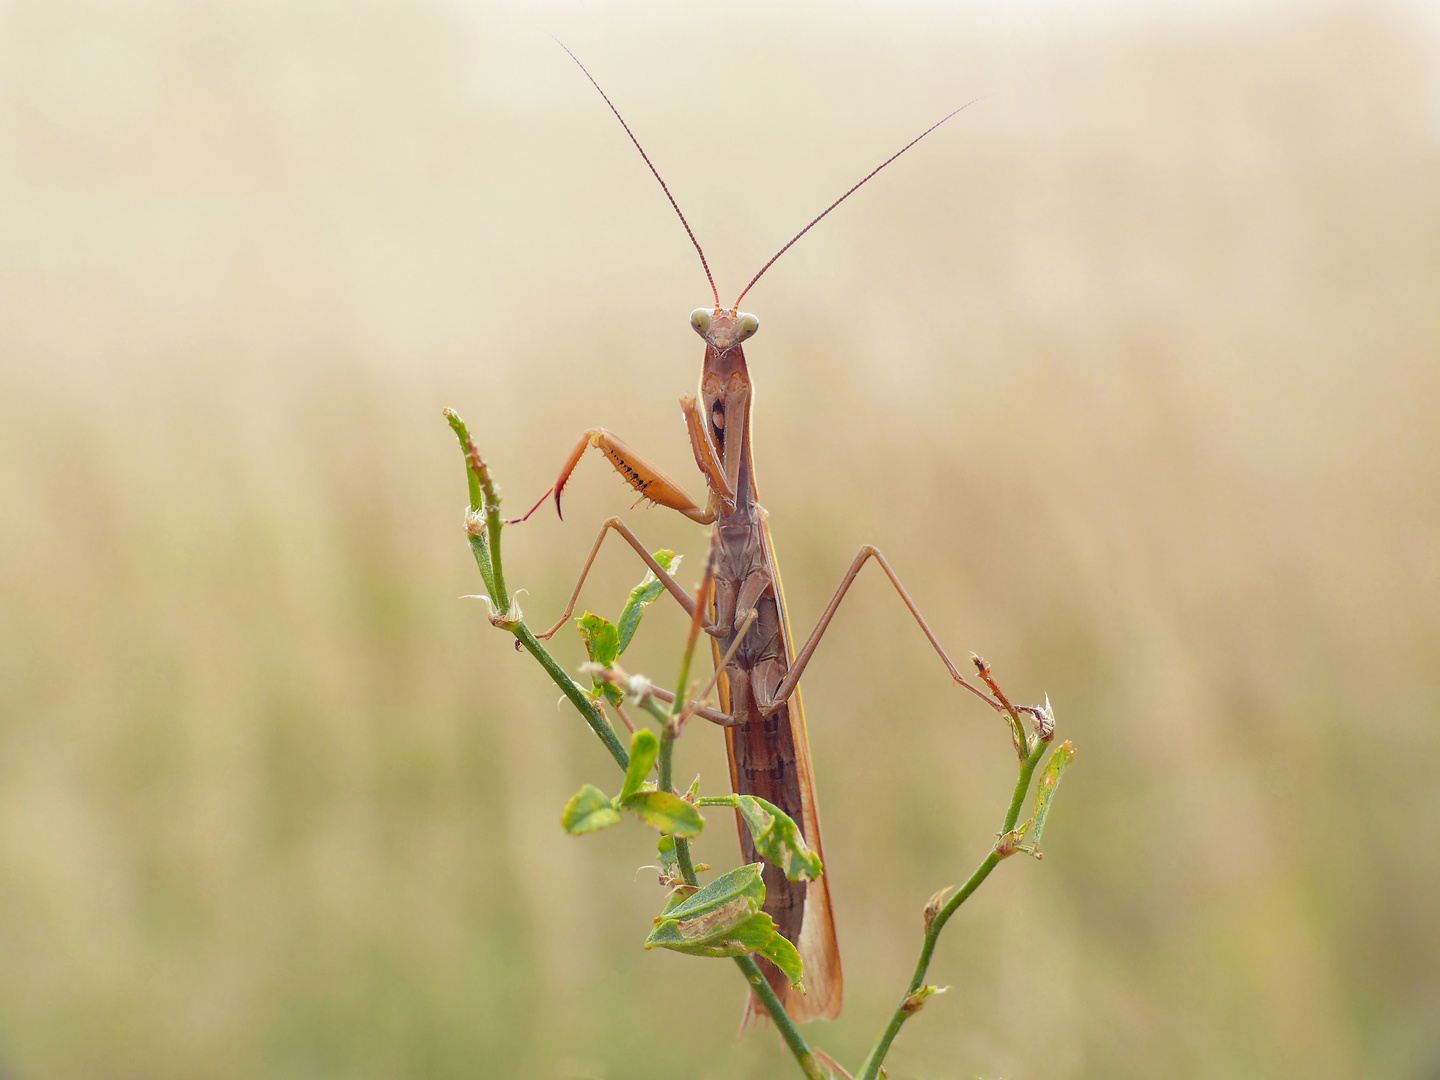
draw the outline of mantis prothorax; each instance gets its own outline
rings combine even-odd
[[[695,713],[724,726],[733,791],[767,799],[795,819],[808,845],[824,858],[806,723],[797,685],[848,588],[868,560],[876,560],[956,682],[1000,711],[1002,704],[966,679],[952,662],[884,556],[872,546],[862,547],[808,639],[795,651],[765,509],[758,504],[751,439],[752,383],[742,345],[758,331],[759,319],[739,309],[739,303],[770,266],[806,232],[879,171],[959,111],[955,110],[914,138],[825,209],[767,262],[728,308],[722,304],[702,248],[665,183],[618,110],[579,60],[567,50],[621,123],[665,193],[695,247],[712,290],[714,305],[691,312],[690,324],[706,344],[698,394],[679,401],[695,459],[709,492],[705,505],[695,502],[676,481],[605,428],[586,430],[567,459],[556,482],[525,518],[553,494],[558,514],[565,485],[588,448],[597,448],[641,497],[712,528],[716,553],[713,598],[703,616],[717,667],[723,663],[717,685],[722,710],[700,709]],[[793,991],[783,973],[761,957],[761,967],[793,1019],[836,1018],[842,1006],[843,980],[827,873],[814,882],[790,881],[778,867],[764,865],[765,910],[802,956],[806,994]],[[688,614],[695,615],[695,602],[647,551],[637,536],[616,517],[603,525],[563,616],[541,638],[551,637],[571,616],[583,584],[606,535],[613,529],[625,539]],[[746,862],[759,862],[749,831],[739,824],[740,843]],[[752,992],[745,1021],[764,1013]]]

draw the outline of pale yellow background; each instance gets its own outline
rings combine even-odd
[[[946,933],[931,978],[952,986],[904,1030],[892,1077],[1431,1079],[1440,1074],[1440,124],[1436,20],[1423,9],[1374,5],[1022,7],[258,2],[116,3],[33,0],[0,5],[0,1075],[16,1078],[500,1077],[719,1078],[796,1076],[771,1034],[732,1041],[744,994],[732,966],[639,949],[661,897],[649,871],[654,836],[634,823],[579,841],[560,832],[560,806],[585,780],[615,790],[614,766],[535,666],[485,623],[460,525],[465,483],[442,405],[467,416],[515,509],[541,493],[581,429],[603,422],[699,491],[677,403],[695,385],[701,352],[686,315],[709,297],[692,248],[614,119],[548,34],[575,47],[626,113],[705,242],[726,301],[788,236],[856,178],[952,106],[985,95],[809,235],[753,291],[756,453],[797,627],[809,628],[860,543],[882,545],[956,656],[981,651],[1019,699],[1049,697],[1080,752],[1046,836],[1047,859],[1005,863]],[[1004,727],[952,686],[891,593],[869,577],[857,586],[804,681],[849,995],[841,1021],[807,1029],[823,1048],[855,1065],[909,976],[927,896],[969,873],[998,827],[1012,771]],[[598,460],[581,465],[566,510],[510,532],[510,578],[537,624],[554,619],[599,522],[632,500]],[[631,666],[671,682],[682,620],[663,603],[646,620]],[[627,514],[647,542],[684,550],[693,583],[705,532],[653,508]],[[613,617],[640,571],[619,548],[605,555],[587,603]],[[678,773],[724,788],[719,733],[696,728],[681,742]],[[699,856],[724,868],[737,859],[730,822],[716,813]],[[568,631],[555,648],[571,668],[582,656]]]

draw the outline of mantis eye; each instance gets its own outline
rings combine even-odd
[[[742,313],[737,323],[738,335],[738,339],[741,340],[747,339],[758,331],[759,323],[758,318],[752,314],[746,313]]]
[[[712,324],[712,315],[706,308],[697,308],[691,313],[690,320],[692,328],[702,335],[708,334]]]

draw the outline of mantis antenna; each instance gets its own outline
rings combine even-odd
[[[711,285],[717,311],[721,306],[718,291],[703,251],[692,230],[665,182],[619,111],[584,65],[566,45],[552,35],[553,39],[572,59],[599,93],[621,124],[661,187],[680,220],[699,255],[702,266]]]
[[[843,194],[808,224],[777,252],[759,271],[741,293],[735,302],[734,309],[738,309],[739,303],[758,280],[783,254],[820,221],[852,194],[888,165],[929,134],[979,99],[978,97],[956,109],[932,125],[888,158]]]

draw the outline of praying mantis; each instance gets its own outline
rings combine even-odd
[[[751,435],[754,394],[743,346],[759,329],[758,319],[738,306],[760,277],[800,238],[873,176],[967,106],[952,111],[875,168],[815,218],[759,270],[732,305],[724,306],[702,248],[666,183],[615,105],[574,53],[562,45],[617,117],[662,189],[696,249],[715,301],[690,313],[690,325],[705,343],[698,394],[682,396],[680,404],[696,464],[708,491],[703,504],[693,499],[678,482],[611,432],[597,426],[582,433],[555,483],[518,522],[526,520],[553,495],[556,511],[573,472],[588,450],[596,448],[643,499],[712,529],[713,590],[707,607],[697,613],[697,603],[650,554],[638,536],[617,516],[604,522],[561,618],[539,638],[548,639],[567,623],[606,536],[615,531],[629,544],[688,615],[702,620],[717,668],[720,709],[698,708],[695,713],[724,727],[733,791],[766,799],[794,818],[809,846],[824,859],[817,797],[799,681],[849,588],[867,561],[877,562],[955,682],[999,711],[1009,707],[966,679],[952,661],[885,557],[874,546],[861,547],[809,637],[796,650],[765,508],[759,503]],[[764,866],[765,909],[781,934],[795,945],[803,962],[806,993],[792,988],[784,974],[763,958],[758,962],[792,1020],[835,1019],[843,1003],[843,978],[827,873],[812,882],[791,880],[769,861]],[[747,863],[759,862],[751,835],[742,825],[739,840]],[[746,1021],[764,1013],[752,990],[747,1005]]]

